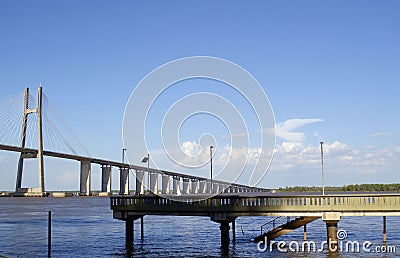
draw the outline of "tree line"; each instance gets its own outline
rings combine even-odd
[[[353,184],[355,185],[335,186],[325,186],[325,192],[396,192],[400,191],[400,184]],[[282,187],[275,190],[278,192],[321,192],[323,187],[309,186],[293,186],[291,187]]]

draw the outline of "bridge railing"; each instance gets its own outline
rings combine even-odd
[[[111,196],[111,209],[115,211],[129,211],[144,212],[150,214],[181,212],[221,212],[244,213],[261,213],[266,212],[270,213],[291,212],[295,213],[298,212],[315,213],[328,211],[337,212],[366,212],[389,211],[400,211],[400,194],[387,194],[351,195],[302,196],[256,196],[222,195],[212,197],[203,200],[195,196],[181,196],[178,201],[175,195],[173,200],[158,196]]]

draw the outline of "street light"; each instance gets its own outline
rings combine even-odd
[[[321,141],[320,143],[321,155],[321,163],[322,167],[321,165],[322,171],[322,195],[325,195],[324,186],[324,165],[323,150],[323,143],[325,143]]]
[[[211,195],[213,192],[213,167],[212,163],[213,155],[213,151],[212,153],[213,146],[208,147],[210,148],[210,172],[211,176],[210,174],[211,184]]]
[[[128,149],[124,148],[122,150],[122,164],[124,164],[125,152],[125,151]]]
[[[147,163],[147,167],[148,177],[148,190],[150,190],[150,178],[149,167],[150,155],[148,152],[147,156],[144,157],[141,162],[144,163],[148,162]]]

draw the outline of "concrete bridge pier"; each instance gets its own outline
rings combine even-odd
[[[180,177],[178,176],[173,176],[173,194],[175,195],[179,195],[181,194],[180,189]]]
[[[120,195],[129,195],[129,168],[120,168]]]
[[[109,165],[102,165],[102,181],[101,192],[104,192],[111,193],[111,166]]]
[[[158,173],[150,173],[150,191],[155,194],[158,194]]]
[[[199,188],[198,193],[203,194],[207,193],[206,192],[206,181],[202,180],[200,181],[199,182]]]
[[[162,177],[162,194],[169,194],[170,192],[170,176],[168,175],[163,174]]]
[[[230,228],[229,223],[231,223],[232,221],[233,233],[233,238],[235,242],[235,232],[234,234],[235,226],[235,221],[236,217],[230,216],[229,214],[223,213],[213,213],[211,216],[211,220],[220,224],[221,240],[221,246],[224,250],[225,249],[229,246],[230,242],[230,238],[229,234]]]
[[[189,183],[190,179],[188,178],[183,178],[183,188],[182,193],[185,194],[190,194]]]
[[[387,238],[386,227],[386,216],[383,216],[383,241],[386,245]]]
[[[206,187],[206,193],[208,194],[212,194],[212,182],[208,181],[207,180]]]
[[[341,218],[341,214],[337,212],[323,212],[322,220],[326,223],[327,234],[327,238],[328,248],[330,252],[337,252],[338,250],[338,238],[337,234],[338,230],[338,222],[339,222]]]
[[[136,173],[136,190],[135,194],[138,195],[143,195],[144,193],[144,171],[137,170]]]
[[[78,193],[82,196],[88,196],[90,195],[91,171],[91,164],[89,160],[81,160],[80,175],[80,193]]]
[[[192,194],[196,194],[199,193],[199,180],[197,179],[192,179],[192,183],[191,192]]]
[[[219,194],[220,192],[220,188],[219,190],[220,184],[218,183],[213,183],[212,189],[212,193],[215,194]]]
[[[132,251],[133,247],[134,237],[134,221],[140,218],[141,220],[141,239],[143,240],[144,235],[143,228],[143,217],[145,216],[129,216],[125,219],[125,232],[126,248],[128,251]]]

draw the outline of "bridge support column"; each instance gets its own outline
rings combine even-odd
[[[220,222],[221,240],[221,246],[224,247],[230,246],[229,245],[230,241],[229,232],[230,228],[229,223],[228,221],[224,221]]]
[[[163,174],[162,177],[162,194],[169,194],[170,192],[170,176],[168,175]]]
[[[155,194],[158,194],[158,173],[150,173],[150,191]]]
[[[387,238],[386,229],[386,216],[383,216],[383,241],[386,245]]]
[[[218,183],[213,183],[212,192],[213,193],[218,194],[220,190],[220,188],[219,190],[220,184]]]
[[[199,180],[195,179],[192,179],[192,183],[191,192],[193,194],[197,194],[199,191]]]
[[[208,194],[212,194],[213,193],[212,190],[212,183],[209,181],[207,181],[206,186],[206,193]]]
[[[202,181],[199,181],[199,188],[198,193],[203,194],[207,193],[206,192],[206,182],[204,180],[200,180]]]
[[[126,248],[128,251],[132,251],[133,247],[134,237],[134,221],[140,218],[141,220],[141,239],[143,240],[144,233],[143,228],[143,217],[145,216],[128,216],[123,219],[125,222],[125,232]]]
[[[120,168],[120,195],[129,195],[129,168]]]
[[[143,195],[144,193],[144,172],[142,171],[137,170],[136,173],[136,190],[135,194],[138,195]]]
[[[127,250],[131,250],[133,249],[134,233],[134,220],[131,218],[127,218],[125,222],[125,230],[126,244],[126,248]]]
[[[107,165],[103,165],[102,168],[102,181],[101,192],[104,192],[111,193],[111,166]]]
[[[141,239],[143,242],[144,238],[144,216],[141,216],[140,220],[141,226]]]
[[[173,194],[178,195],[180,195],[181,194],[180,189],[180,177],[178,176],[173,176]]]
[[[338,238],[337,234],[338,230],[338,222],[340,221],[341,217],[340,213],[336,212],[324,212],[322,218],[325,223],[326,223],[327,235],[327,239],[328,247],[330,252],[337,252],[338,250]]]
[[[225,248],[229,247],[230,241],[229,233],[230,228],[229,223],[233,222],[233,228],[234,226],[234,220],[237,218],[225,213],[213,213],[211,216],[211,220],[220,224],[221,240],[221,246],[224,250]],[[235,239],[235,235],[233,238]]]
[[[88,196],[90,195],[91,171],[91,165],[90,161],[86,160],[82,160],[81,162],[80,173],[80,195],[83,196]]]
[[[188,178],[183,178],[183,189],[182,193],[184,194],[188,194],[190,193],[189,190],[189,183],[190,179]]]

